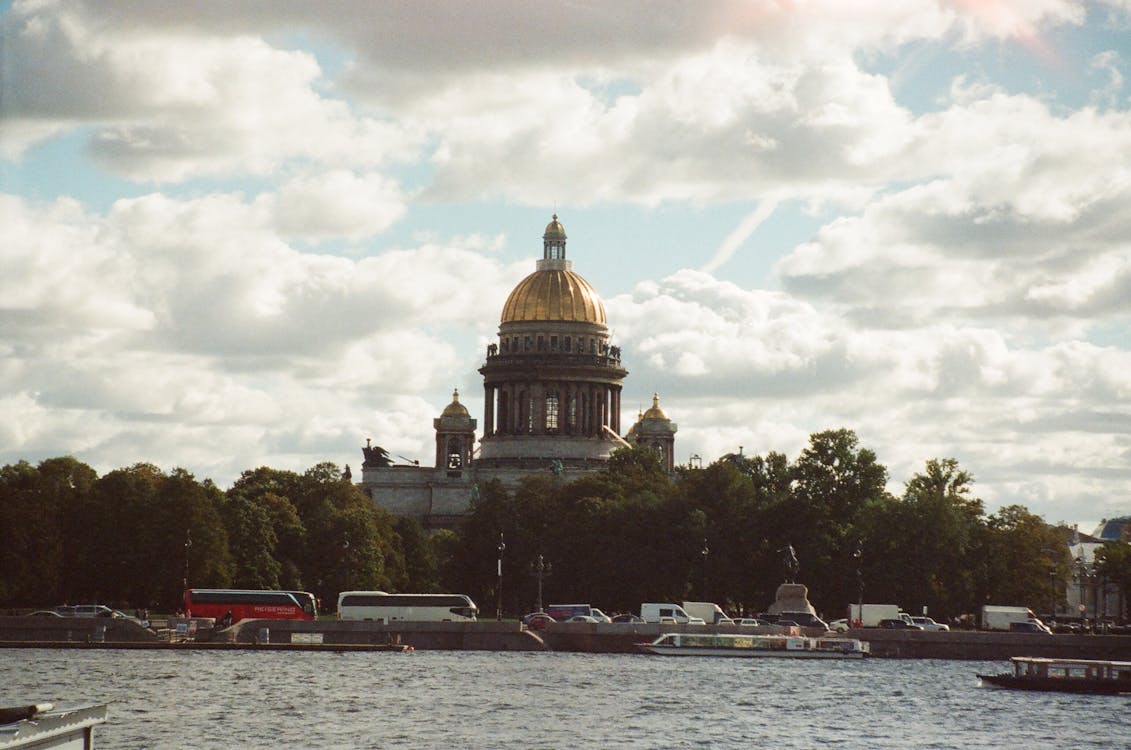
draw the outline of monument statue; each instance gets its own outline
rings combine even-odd
[[[370,439],[367,438],[366,446],[362,448],[364,457],[363,468],[386,468],[391,466],[392,462],[388,452],[379,446],[370,445]]]

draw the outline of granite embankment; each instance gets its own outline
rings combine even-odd
[[[422,650],[559,651],[602,653],[633,653],[637,643],[651,641],[663,632],[740,632],[738,628],[688,625],[560,623],[538,631],[528,631],[515,621],[463,623],[407,623],[384,625],[370,622],[247,620],[225,629],[198,628],[191,640],[176,637],[175,627],[158,634],[127,620],[92,618],[0,617],[0,647],[33,646],[128,648],[246,648],[254,646],[316,650],[377,648],[403,645]],[[863,629],[844,634],[869,642],[874,657],[976,660],[1003,660],[1015,655],[1118,660],[1131,660],[1131,635],[1053,635],[972,631],[939,632]]]

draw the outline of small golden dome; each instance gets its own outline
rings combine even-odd
[[[458,388],[453,391],[453,401],[445,407],[442,413],[442,417],[459,416],[469,416],[469,411],[464,405],[460,403],[459,399]]]
[[[558,220],[556,212],[552,217],[552,221],[547,226],[544,234],[543,239],[567,239],[564,227]]]
[[[584,278],[570,270],[560,269],[541,269],[531,274],[519,283],[511,293],[503,307],[501,322],[556,321],[584,322],[602,325],[606,325],[606,315],[602,300],[594,289]]]
[[[656,419],[669,420],[666,414],[659,406],[658,394],[654,393],[653,398],[653,406],[643,414],[642,419]]]

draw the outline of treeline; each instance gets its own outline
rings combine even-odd
[[[680,467],[674,482],[647,449],[619,450],[603,472],[569,483],[551,475],[529,478],[511,492],[495,481],[482,483],[462,529],[428,535],[414,521],[394,518],[378,508],[332,464],[320,464],[301,474],[264,468],[245,472],[227,492],[180,469],[167,474],[144,463],[99,476],[88,466],[70,457],[10,465],[0,470],[0,606],[8,608],[80,601],[175,610],[186,580],[190,586],[299,589],[313,591],[329,609],[342,589],[470,593],[488,617],[499,602],[508,616],[531,611],[536,600],[541,556],[544,602],[589,602],[609,610],[635,611],[643,601],[707,600],[750,612],[764,611],[785,576],[791,547],[814,606],[830,618],[841,616],[848,601],[895,602],[912,612],[926,605],[937,618],[975,612],[984,603],[1023,604],[1044,612],[1054,601],[1063,607],[1072,564],[1063,532],[1016,504],[989,515],[972,492],[973,478],[952,459],[931,460],[894,496],[886,491],[888,472],[850,429],[816,433],[795,461],[775,452],[760,456],[729,455],[704,468]],[[1131,568],[1130,544],[1113,544],[1102,550],[1098,570],[1127,591]]]

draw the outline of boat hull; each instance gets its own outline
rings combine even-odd
[[[647,653],[668,656],[703,656],[737,658],[788,658],[811,659],[828,659],[863,658],[864,652],[849,652],[837,651],[765,649],[703,648],[664,646],[649,644],[638,644],[638,648]]]
[[[1003,688],[1028,691],[1081,693],[1079,694],[1107,694],[1114,695],[1131,693],[1131,684],[1123,684],[1109,680],[1096,680],[1076,678],[1050,678],[1019,676],[1010,674],[986,675],[978,674],[978,678],[984,683]]]

